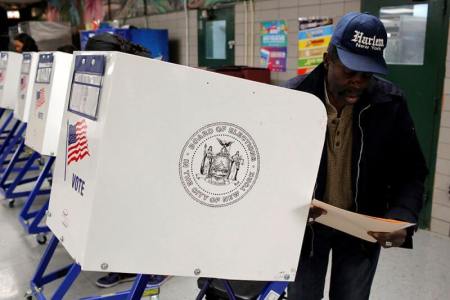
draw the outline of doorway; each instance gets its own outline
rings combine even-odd
[[[199,66],[204,67],[210,67],[233,66],[235,61],[235,52],[234,7],[227,7],[227,8],[204,10],[199,10],[198,17],[198,58]]]

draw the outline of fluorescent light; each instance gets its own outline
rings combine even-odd
[[[17,10],[8,10],[7,13],[7,18],[10,19],[20,19],[20,12]]]
[[[394,7],[390,8],[386,7],[387,8],[382,8],[380,11],[381,14],[397,14],[395,15],[402,14],[413,14],[413,8],[411,7],[400,7],[396,8]]]

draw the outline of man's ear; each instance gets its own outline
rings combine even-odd
[[[324,68],[327,70],[328,70],[329,62],[329,56],[327,52],[324,52],[323,55]]]

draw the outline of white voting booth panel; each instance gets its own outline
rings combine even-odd
[[[17,98],[16,105],[14,111],[14,117],[22,122],[26,123],[28,122],[30,107],[31,109],[31,103],[34,95],[33,90],[39,56],[39,53],[35,52],[26,52],[22,54],[23,56],[20,72],[19,82],[17,92]]]
[[[47,223],[71,255],[85,270],[260,280],[294,280],[308,212],[323,145],[327,118],[323,104],[312,95],[201,70],[121,53],[84,52],[74,55],[74,72],[68,108],[64,116],[55,168]]]
[[[27,125],[25,144],[37,152],[43,155],[55,156],[57,152],[59,134],[61,127],[61,122],[65,107],[66,95],[69,84],[72,59],[72,54],[60,52],[40,52],[33,89],[31,106],[29,112],[28,127]]]
[[[11,52],[1,52],[0,55],[0,108],[10,109],[14,109],[16,103],[17,95],[17,90],[19,83],[19,79],[21,67],[22,55],[17,53]]]

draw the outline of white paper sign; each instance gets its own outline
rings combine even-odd
[[[69,110],[82,116],[95,120],[97,115],[99,100],[103,77],[105,62],[104,56],[92,55],[91,56],[81,57],[76,57],[75,63],[74,74],[69,105]]]
[[[50,83],[50,82],[52,71],[54,57],[53,54],[49,53],[47,54],[41,54],[39,60],[37,72],[36,77],[36,83]]]

